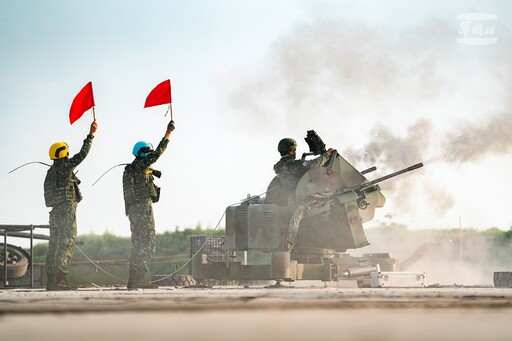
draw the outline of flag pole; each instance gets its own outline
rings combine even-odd
[[[173,121],[173,117],[172,104],[169,104],[169,108],[170,112],[171,121]]]
[[[96,118],[95,111],[95,106],[92,107],[93,115],[93,119],[95,122]]]

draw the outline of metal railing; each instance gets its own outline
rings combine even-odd
[[[0,233],[3,234],[4,244],[3,257],[4,261],[3,268],[3,284],[4,288],[13,287],[8,284],[8,258],[7,251],[8,247],[7,241],[7,237],[27,238],[30,239],[29,264],[29,284],[30,288],[34,288],[33,277],[33,263],[32,259],[33,251],[33,243],[34,239],[49,240],[49,235],[39,234],[34,234],[34,229],[39,228],[44,228],[49,229],[50,225],[8,225],[0,224]]]

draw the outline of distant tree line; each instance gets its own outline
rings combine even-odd
[[[411,240],[416,240],[418,244],[423,241],[444,239],[453,244],[453,251],[455,255],[459,241],[463,241],[464,249],[464,256],[471,262],[473,257],[477,254],[471,251],[484,242],[487,249],[492,250],[493,258],[498,257],[505,265],[512,263],[512,256],[510,250],[512,243],[512,229],[506,231],[496,228],[490,228],[486,230],[466,229],[436,229],[414,230],[408,229],[404,226],[393,224],[385,224],[377,228],[365,229],[370,244],[377,244],[378,238],[382,238],[381,243],[387,251],[391,252],[399,245]],[[128,260],[131,247],[130,237],[121,237],[107,232],[101,235],[92,234],[80,235],[78,245],[70,264],[71,278],[75,283],[94,283],[98,285],[123,285],[127,276]],[[190,269],[185,265],[190,258],[190,237],[197,236],[224,236],[224,229],[215,230],[210,228],[203,229],[199,224],[194,228],[178,229],[156,235],[157,246],[151,269],[151,275],[166,275],[183,266],[177,274],[188,274]],[[43,267],[48,247],[48,243],[42,243],[34,246],[33,253],[34,264]],[[268,254],[250,253],[248,256],[249,262],[253,264],[268,262]]]
[[[128,259],[131,247],[130,237],[121,237],[107,232],[101,235],[91,234],[79,236],[79,248],[89,257],[95,260],[119,260]],[[225,233],[223,229],[215,230],[209,228],[203,229],[199,224],[195,228],[177,229],[173,232],[169,231],[156,235],[157,244],[155,257],[182,256],[188,256],[190,251],[190,237],[209,235],[221,236]],[[412,230],[400,225],[385,225],[380,227],[367,230],[367,235],[370,236],[377,233],[402,238],[415,236],[419,237],[426,236],[440,238],[445,237],[456,241],[460,236],[460,229],[442,229]],[[477,238],[486,240],[498,249],[512,245],[512,228],[506,231],[496,228],[490,228],[482,231],[474,229],[463,229],[463,234],[465,239]],[[47,243],[34,245],[33,254],[34,263],[44,263],[48,247]],[[76,250],[72,262],[84,260],[84,256]],[[508,249],[503,251],[509,253]]]
[[[107,232],[101,235],[93,234],[79,235],[78,247],[88,256],[96,260],[120,260],[129,258],[131,243],[130,237],[117,236],[111,233]],[[160,234],[156,234],[156,240],[157,244],[155,257],[189,254],[189,239],[191,236],[210,235],[224,235],[224,230],[204,229],[199,225],[194,228],[189,228],[182,230],[168,231]],[[33,251],[34,263],[44,263],[48,247],[48,243],[42,243],[34,246]],[[84,256],[79,252],[75,251],[73,261],[83,260]]]
[[[128,263],[131,247],[130,237],[117,236],[111,233],[107,232],[101,235],[93,234],[79,235],[75,251],[70,263],[70,278],[77,283],[87,283],[92,282],[99,285],[109,285],[122,284],[127,276]],[[182,230],[178,228],[174,231],[169,231],[156,235],[156,252],[152,262],[151,274],[169,274],[186,263],[190,257],[190,237],[197,236],[211,235],[215,236],[224,234],[224,229],[216,230],[209,228],[203,229],[199,224],[194,228],[187,228]],[[48,243],[41,243],[33,246],[33,261],[35,265],[44,267],[45,260],[48,249]],[[177,274],[189,274],[189,267],[185,267]]]

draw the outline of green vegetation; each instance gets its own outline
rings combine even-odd
[[[131,248],[131,242],[130,237],[120,237],[107,232],[102,235],[88,234],[79,236],[77,246],[70,264],[70,280],[75,283],[93,283],[99,285],[124,285],[127,279],[128,267],[128,260]],[[190,237],[201,235],[223,235],[225,230],[202,229],[199,224],[195,227],[182,230],[176,229],[176,231],[156,235],[156,252],[152,262],[151,275],[168,275],[184,265],[190,259]],[[42,266],[44,264],[48,246],[46,242],[34,246],[33,252],[34,264]],[[190,273],[187,265],[177,273],[180,274]],[[90,259],[98,266],[91,263]]]
[[[462,245],[464,249],[464,257],[466,261],[473,262],[498,259],[501,264],[506,265],[512,263],[512,256],[510,249],[512,242],[512,228],[508,231],[492,228],[482,231],[471,229],[440,229],[411,230],[401,225],[386,224],[379,227],[365,230],[369,241],[373,244],[379,240],[381,245],[386,246],[386,251],[392,251],[402,244],[414,241],[417,248],[422,242],[435,241],[447,241],[454,246],[449,249],[457,258],[459,250],[458,245]],[[79,241],[70,265],[70,282],[85,285],[92,283],[99,285],[126,285],[128,269],[128,262],[131,246],[130,237],[120,237],[107,232],[102,235],[87,234],[79,236]],[[177,274],[189,274],[189,268],[186,264],[190,257],[190,236],[224,236],[224,230],[203,229],[199,224],[194,228],[190,228],[168,232],[156,235],[157,244],[156,251],[152,264],[151,275],[167,275],[182,267]],[[34,246],[34,264],[38,266],[44,266],[48,243],[42,243]],[[248,253],[248,260],[250,264],[269,263],[269,255],[254,251]],[[43,283],[46,278],[43,267]],[[406,252],[412,253],[413,247]],[[478,252],[485,249],[486,253]],[[94,260],[95,266],[89,259]]]

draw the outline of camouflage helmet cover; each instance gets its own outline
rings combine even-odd
[[[295,140],[291,138],[283,138],[283,139],[279,141],[278,148],[277,148],[281,155],[284,155],[291,151],[295,151],[297,146],[297,144]]]

